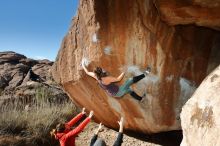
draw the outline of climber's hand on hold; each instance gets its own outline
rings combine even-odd
[[[121,132],[122,134],[123,130],[123,124],[124,120],[122,116],[119,122],[118,120],[119,128],[119,132]]]
[[[101,133],[101,131],[103,127],[102,123],[100,123],[98,128],[95,134],[98,134],[100,131]]]
[[[85,107],[84,106],[81,113],[83,114],[86,114],[85,109]]]
[[[102,131],[101,130],[103,126],[102,123],[100,123],[98,129],[98,131]]]
[[[94,113],[93,111],[90,111],[89,118],[93,118],[92,117]]]
[[[82,59],[81,64],[82,67],[85,67],[85,63],[84,59]]]

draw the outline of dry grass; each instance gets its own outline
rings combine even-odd
[[[30,106],[24,105],[19,105],[19,107],[16,107],[16,103],[15,105],[10,104],[6,107],[1,109],[0,114],[0,135],[4,135],[17,136],[24,138],[22,140],[24,141],[24,139],[29,140],[28,144],[24,144],[28,142],[24,142],[23,141],[22,145],[31,145],[35,146],[42,145],[46,146],[47,145],[56,145],[51,138],[49,133],[51,129],[55,127],[55,125],[59,123],[60,122],[64,122],[68,120],[74,116],[78,111],[76,106],[69,101],[64,102],[66,103],[58,104],[52,104],[47,101],[49,100],[44,100],[48,97],[47,93],[41,91],[37,91],[35,99],[36,99],[35,103]],[[21,141],[16,143],[18,144],[13,144],[14,146],[19,145],[20,145]],[[2,145],[1,142],[0,145]]]

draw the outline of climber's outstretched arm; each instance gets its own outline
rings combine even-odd
[[[123,142],[123,124],[124,120],[122,116],[119,122],[118,120],[119,128],[119,130],[117,138],[113,145],[114,146],[121,146],[121,145]]]
[[[80,124],[74,129],[69,132],[64,136],[67,138],[68,138],[78,135],[85,127],[90,121],[93,115],[93,111],[90,111],[90,113],[88,117]]]
[[[97,81],[97,78],[94,72],[89,72],[87,68],[85,66],[84,62],[82,62],[82,66],[86,74],[96,79]]]
[[[80,113],[68,122],[65,124],[68,125],[69,129],[71,127],[76,123],[86,114],[85,109],[86,108],[83,108],[81,113]]]
[[[121,81],[124,76],[125,73],[123,71],[117,78],[118,81]]]
[[[100,123],[98,128],[91,140],[90,145],[91,146],[93,146],[95,143],[98,137],[98,134],[101,130],[103,126],[102,123]]]
[[[106,77],[108,81],[108,82],[112,83],[110,82],[117,82],[121,81],[124,76],[125,73],[124,72],[122,73],[117,77],[114,77],[110,76]]]

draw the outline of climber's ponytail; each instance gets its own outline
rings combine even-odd
[[[95,68],[94,72],[96,75],[99,81],[100,80],[101,80],[102,77],[106,77],[107,76],[107,72],[105,71],[100,67],[96,67],[96,70]]]

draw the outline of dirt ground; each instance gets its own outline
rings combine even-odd
[[[149,135],[138,135],[139,139],[140,138],[145,140],[142,140],[134,138],[136,136],[137,138],[137,134],[133,134],[134,137],[129,136],[125,134],[124,135],[122,146],[179,146],[182,139],[182,132],[180,131],[170,131],[172,132],[157,133],[159,134]],[[36,140],[33,144],[33,139],[21,138],[23,137],[15,136],[1,136],[0,134],[0,146],[57,146],[59,145],[57,140],[52,140],[52,143],[49,142],[49,140],[42,143],[42,140]],[[90,142],[91,139],[97,129],[99,125],[97,123],[91,122],[90,122],[84,130],[80,133],[78,137],[76,137],[76,146],[89,146]],[[114,142],[116,139],[118,132],[113,130],[106,127],[103,127],[103,131],[99,133],[99,137],[105,140],[107,146],[112,146]]]
[[[76,139],[76,146],[89,146],[90,141],[91,139],[98,127],[98,124],[91,122],[85,129]],[[122,146],[161,146],[153,143],[147,142],[131,137],[124,134],[123,142]],[[104,127],[102,132],[99,133],[99,137],[104,139],[106,143],[108,146],[112,146],[114,142],[115,141],[117,136],[117,132],[108,128]]]

